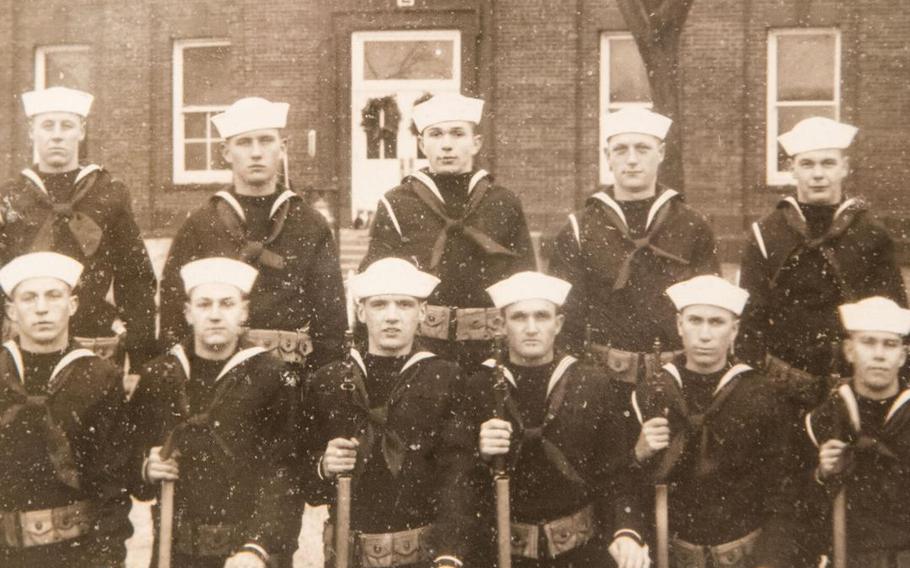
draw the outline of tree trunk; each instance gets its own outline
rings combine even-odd
[[[626,22],[634,37],[648,74],[651,95],[655,111],[670,117],[674,122],[665,141],[666,153],[659,176],[661,182],[680,191],[684,191],[684,184],[682,132],[681,81],[679,61],[679,50],[680,38],[685,22],[694,0],[616,0]]]

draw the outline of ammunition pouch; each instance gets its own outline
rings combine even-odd
[[[754,564],[753,553],[762,530],[758,529],[741,538],[730,542],[711,546],[698,545],[674,538],[670,545],[671,564],[679,568],[706,568],[710,566],[718,568],[752,568]],[[708,559],[712,560],[710,565]]]
[[[308,328],[293,331],[254,329],[245,329],[245,338],[251,343],[269,350],[274,355],[284,362],[305,365],[308,355],[314,350]]]
[[[459,308],[443,306],[428,305],[426,317],[418,329],[418,334],[422,337],[447,341],[487,341],[492,340],[503,333],[503,320],[501,311],[497,308]]]
[[[78,538],[90,532],[93,525],[95,510],[91,501],[79,501],[66,506],[40,510],[15,512],[0,512],[0,528],[2,535],[0,546],[11,548],[23,548],[53,544]]]
[[[584,545],[592,539],[596,525],[593,505],[589,505],[573,514],[545,523],[537,525],[518,522],[512,522],[511,527],[512,537],[511,548],[513,556],[535,559],[546,558],[553,558]],[[547,544],[546,556],[541,556],[540,544],[542,532]]]

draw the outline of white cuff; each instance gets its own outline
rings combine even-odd
[[[621,536],[633,536],[640,544],[644,544],[644,540],[638,532],[631,529],[620,529],[615,532],[613,536],[614,540]]]
[[[250,542],[245,544],[241,547],[241,550],[246,549],[250,549],[259,553],[264,560],[268,563],[270,556],[264,548],[259,545],[255,543]]]
[[[435,558],[434,562],[437,566],[442,564],[447,565],[451,565],[459,567],[459,568],[463,566],[463,562],[455,556],[447,555],[442,555]]]

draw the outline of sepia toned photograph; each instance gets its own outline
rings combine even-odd
[[[910,172],[910,5],[901,0],[102,0],[0,1],[0,284],[4,297],[0,358],[0,568],[910,568],[910,305],[910,203],[904,194]]]

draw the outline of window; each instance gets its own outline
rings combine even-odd
[[[783,29],[769,31],[768,51],[767,169],[767,184],[772,185],[786,185],[794,183],[786,165],[787,157],[777,141],[778,135],[789,130],[799,121],[810,116],[822,116],[839,120],[840,104],[840,33],[833,29]]]
[[[630,33],[606,33],[601,36],[601,53],[600,76],[601,81],[600,104],[600,183],[605,184],[612,184],[614,180],[605,157],[606,142],[604,138],[605,122],[608,113],[627,107],[652,108],[648,75],[634,39]]]
[[[91,51],[89,45],[53,45],[37,47],[35,54],[35,83],[34,88],[38,90],[56,86],[62,86],[81,90],[93,94]],[[79,158],[82,162],[87,158],[89,138],[87,129],[85,139],[80,145]],[[32,160],[37,161],[38,157],[35,153]]]
[[[233,100],[230,68],[231,54],[229,42],[218,40],[196,40],[175,40],[173,58],[173,164],[174,182],[178,184],[211,183],[228,183],[231,179],[230,167],[223,160],[220,148],[221,139],[210,119],[213,115],[225,110]]]

